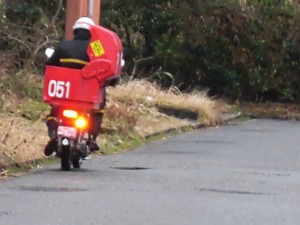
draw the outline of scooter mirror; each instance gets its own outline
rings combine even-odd
[[[45,50],[45,54],[48,59],[51,58],[52,54],[53,56],[54,50],[54,49],[50,47],[49,47]]]

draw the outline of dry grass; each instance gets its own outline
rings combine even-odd
[[[13,116],[7,116],[3,117],[0,117],[0,167],[5,166],[11,164],[21,164],[25,162],[31,161],[42,157],[43,155],[42,149],[44,144],[47,143],[48,138],[46,134],[46,129],[41,121],[38,121],[34,123],[29,122],[22,118]]]
[[[226,105],[208,98],[205,92],[187,94],[183,94],[174,88],[166,91],[161,90],[159,86],[143,81],[133,81],[126,84],[123,84],[108,88],[108,99],[105,111],[104,124],[104,132],[99,138],[99,143],[103,146],[113,143],[125,143],[127,139],[133,139],[136,132],[142,136],[150,134],[160,129],[162,130],[167,129],[173,126],[184,126],[189,123],[185,121],[169,117],[159,112],[158,106],[166,106],[178,109],[188,109],[201,114],[201,121],[207,124],[214,124],[220,122],[220,118],[219,113],[224,110]],[[8,92],[0,97],[2,108],[2,114],[0,114],[0,168],[12,164],[18,164],[42,158],[43,157],[43,149],[48,140],[46,127],[42,120],[48,109],[45,104],[26,98],[21,98]]]
[[[128,131],[133,130],[136,124],[138,117],[138,112],[135,105],[122,103],[123,102],[118,102],[112,99],[110,99],[107,104],[105,111],[105,127],[107,127],[123,134],[126,134]]]
[[[286,104],[280,103],[273,103],[269,102],[265,103],[257,103],[245,102],[241,104],[240,103],[239,107],[243,112],[244,114],[252,117],[265,118],[281,119],[294,120],[300,120],[300,108],[299,104],[285,103]]]
[[[109,89],[109,94],[114,101],[125,102],[131,102],[132,105],[138,105],[138,109],[145,109],[149,111],[149,109],[157,107],[161,106],[165,106],[176,109],[180,109],[187,110],[195,112],[199,114],[199,119],[206,124],[213,125],[222,122],[222,117],[220,113],[225,111],[229,108],[226,104],[220,101],[217,101],[208,97],[205,91],[201,92],[196,92],[188,94],[182,93],[176,88],[172,88],[168,90],[163,90],[157,85],[141,80],[139,81],[134,81]]]

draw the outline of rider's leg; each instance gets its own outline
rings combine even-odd
[[[50,156],[54,151],[57,151],[57,145],[56,134],[58,125],[55,119],[56,119],[58,111],[59,110],[53,107],[52,107],[49,115],[47,115],[46,119],[46,123],[48,130],[48,135],[50,139],[44,149],[44,153],[46,156]]]
[[[90,131],[91,140],[90,142],[90,146],[89,146],[91,151],[95,151],[100,150],[100,148],[97,143],[96,140],[100,132],[103,118],[104,113],[104,109],[106,105],[106,90],[105,86],[104,86],[100,88],[100,97],[102,100],[99,106],[99,110],[93,110],[91,113],[91,117],[92,125]]]
[[[93,111],[91,114],[91,119],[92,123],[90,131],[91,140],[90,144],[89,148],[90,146],[91,151],[95,151],[100,150],[100,149],[96,141],[97,138],[100,132],[104,113],[103,114],[103,110],[99,110],[97,111]]]

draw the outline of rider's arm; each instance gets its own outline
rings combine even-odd
[[[50,57],[46,63],[46,65],[60,66],[60,53],[61,55],[60,50],[61,52],[60,47],[59,45],[55,50],[52,56]]]

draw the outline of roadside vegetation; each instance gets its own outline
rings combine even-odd
[[[299,1],[289,0],[228,0],[208,1],[190,0],[186,1],[172,0],[166,1],[162,0],[101,0],[101,24],[117,32],[121,39],[124,46],[124,55],[126,62],[124,73],[133,78],[146,78],[168,88],[175,86],[181,91],[186,92],[207,89],[210,96],[222,96],[232,100],[249,101],[265,101],[298,102],[300,98],[300,81],[298,77],[300,69],[300,12]],[[14,0],[0,2],[0,34],[1,68],[0,73],[23,74],[19,71],[32,71],[37,74],[41,74],[45,60],[43,52],[47,45],[55,45],[63,36],[66,0],[50,0],[46,2],[42,0]]]
[[[160,138],[163,136],[148,136],[154,133],[171,128],[175,132],[179,132],[192,127],[193,123],[181,119],[177,119],[160,112],[159,108],[166,105],[174,109],[180,109],[184,108],[199,114],[199,118],[195,122],[203,123],[208,126],[222,123],[222,117],[221,112],[225,112],[229,108],[226,103],[216,101],[208,97],[205,92],[189,94],[181,94],[180,92],[172,90],[162,90],[158,85],[150,83],[146,81],[130,81],[132,82],[121,83],[115,87],[108,88],[108,98],[103,127],[102,132],[98,140],[100,142],[102,154],[110,154],[127,150],[150,141],[154,138]],[[40,159],[44,158],[43,153],[43,148],[48,140],[44,119],[50,108],[40,100],[42,99],[21,98],[16,95],[11,95],[7,94],[2,97],[11,101],[4,103],[0,117],[0,136],[1,140],[0,149],[0,169],[5,169],[8,165],[12,165],[23,168],[28,169],[28,162],[33,166],[39,165]]]

